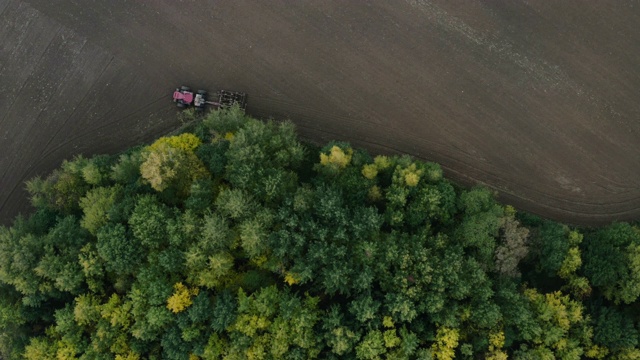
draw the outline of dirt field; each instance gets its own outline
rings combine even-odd
[[[70,0],[63,3],[46,0],[0,0],[0,219],[4,224],[18,212],[28,211],[23,182],[34,175],[45,174],[75,154],[111,153],[154,137],[178,126],[170,99],[171,88],[182,83],[209,89],[243,90],[249,94],[249,113],[258,117],[291,118],[305,138],[320,142],[331,139],[343,139],[376,152],[402,152],[442,164],[448,176],[465,184],[483,183],[497,190],[504,201],[531,212],[574,223],[591,224],[640,218],[640,5],[637,1],[557,2],[409,0],[405,2],[313,1],[179,1]]]

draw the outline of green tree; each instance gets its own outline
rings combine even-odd
[[[132,320],[132,324],[130,330],[132,336],[137,339],[144,341],[153,341],[158,339],[174,320],[170,311],[166,306],[166,302],[173,292],[173,288],[172,279],[163,276],[164,272],[159,266],[151,265],[140,269],[137,274],[136,280],[128,293],[128,297],[130,300],[130,312]]]
[[[205,128],[209,130],[209,135],[213,135],[215,140],[225,136],[228,133],[234,134],[246,123],[247,119],[242,110],[237,107],[234,107],[209,113],[206,118],[202,122]]]
[[[384,341],[382,332],[378,330],[372,330],[367,333],[362,340],[356,347],[356,355],[357,359],[364,359],[368,360],[373,359],[380,359],[382,355],[386,353],[386,349],[384,345]]]
[[[87,234],[79,225],[73,215],[58,219],[46,235],[38,235],[29,232],[31,226],[28,221],[18,220],[11,229],[0,228],[0,281],[11,285],[22,294],[24,305],[39,307],[50,298],[64,298],[64,293],[76,293],[81,290],[83,283],[82,271],[77,261],[80,248],[87,240]]]
[[[438,228],[439,227],[449,225],[456,211],[456,195],[455,191],[451,185],[445,182],[440,182],[434,185],[423,182],[419,186],[415,194],[409,199],[406,211],[406,218],[407,224],[413,228],[418,228],[425,225]]]
[[[626,223],[616,223],[607,227],[585,235],[584,272],[592,285],[600,289],[605,297],[617,303],[624,303],[629,304],[635,301],[640,295],[640,230]]]
[[[215,202],[216,207],[220,213],[234,220],[241,220],[249,216],[254,209],[255,205],[251,196],[242,190],[236,189],[222,189]]]
[[[118,275],[133,274],[140,264],[139,260],[143,254],[140,244],[128,233],[126,228],[121,224],[109,224],[98,229],[96,244],[97,253],[104,261],[104,265],[107,271],[115,272]]]
[[[112,162],[112,158],[107,155],[99,155],[93,157],[89,159],[87,163],[82,169],[82,175],[86,183],[95,186],[103,186],[108,185],[110,179]]]
[[[345,315],[338,304],[335,304],[330,306],[330,307],[321,318],[323,332],[326,343],[330,348],[332,353],[341,356],[351,353],[355,350],[355,346],[360,338],[358,326],[351,326],[345,319]]]
[[[490,191],[483,188],[476,188],[469,191],[462,192],[459,198],[459,207],[463,213],[462,221],[457,225],[454,236],[480,263],[488,265],[493,263],[496,246],[496,239],[498,238],[500,227],[503,221],[504,211],[502,207],[496,203]]]
[[[104,225],[110,220],[109,215],[110,211],[121,195],[122,197],[122,189],[119,185],[112,187],[100,187],[92,189],[86,193],[86,195],[80,199],[80,207],[83,211],[84,215],[80,224],[92,234],[95,235],[100,227]]]
[[[268,231],[273,221],[274,217],[270,211],[266,209],[260,211],[251,219],[245,221],[239,225],[239,234],[242,247],[250,258],[255,258],[266,253],[269,249],[268,244]]]
[[[27,189],[30,194],[33,205],[40,208],[50,208],[65,214],[71,214],[77,212],[79,207],[78,201],[91,186],[84,180],[83,169],[88,165],[88,160],[81,156],[77,156],[71,161],[65,160],[59,169],[54,170],[46,179],[35,178],[27,182]]]
[[[197,148],[195,153],[212,175],[214,180],[219,180],[223,177],[227,163],[227,152],[230,142],[228,141],[218,141],[210,144],[206,143]]]
[[[639,333],[634,325],[633,317],[623,313],[612,307],[602,307],[597,310],[597,315],[594,326],[594,342],[617,353],[626,350],[636,348],[638,344],[638,337]]]
[[[144,160],[140,149],[134,148],[119,156],[119,158],[111,168],[111,174],[110,176],[112,180],[124,185],[135,183],[141,178],[140,167]]]
[[[143,195],[138,198],[133,212],[128,220],[130,228],[135,239],[145,246],[151,249],[158,249],[166,245],[168,242],[166,235],[166,226],[171,215],[170,209],[165,205],[159,202],[156,197],[149,195]]]
[[[84,281],[81,267],[78,261],[80,250],[88,240],[88,235],[85,230],[81,228],[76,218],[72,216],[68,216],[64,218],[61,218],[58,222],[42,240],[44,244],[44,252],[40,258],[38,264],[33,270],[36,274],[44,280],[41,284],[41,289],[50,286],[60,291],[77,294],[81,291]]]
[[[0,285],[0,358],[8,359],[19,358],[24,347],[28,343],[30,335],[26,326],[27,319],[24,313],[24,306],[20,303],[20,294],[11,287],[1,283]]]
[[[563,261],[566,257],[570,247],[569,241],[567,241],[568,227],[549,221],[544,221],[541,226],[537,227],[533,233],[532,240],[532,248],[534,251],[536,266],[540,272],[550,277],[555,276],[559,271]]]
[[[304,156],[303,146],[297,141],[293,126],[290,122],[277,123],[273,122],[264,123],[251,119],[247,119],[234,135],[227,152],[227,163],[225,177],[236,189],[247,191],[250,196],[267,203],[274,203],[280,200],[282,195],[295,189],[297,181],[297,176],[294,170],[298,168]]]
[[[186,208],[190,209],[198,213],[203,213],[209,209],[213,203],[215,198],[215,186],[213,182],[209,179],[201,179],[192,183],[191,188],[189,192],[190,194],[185,203]]]

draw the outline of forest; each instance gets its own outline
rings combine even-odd
[[[10,227],[0,227],[0,359],[252,359],[639,359],[640,229],[637,223],[616,223],[600,228],[576,228],[532,215],[498,203],[490,190],[482,187],[464,188],[445,179],[440,165],[403,156],[372,155],[337,140],[321,146],[300,141],[291,122],[259,121],[235,109],[213,112],[184,126],[180,131],[116,155],[80,156],[65,162],[50,175],[26,182],[34,213],[17,217]]]

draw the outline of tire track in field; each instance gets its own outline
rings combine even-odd
[[[44,153],[42,157],[32,166],[36,168],[44,162],[51,154],[64,147],[68,144],[107,127],[116,123],[122,121],[135,115],[146,110],[154,105],[167,100],[167,96],[162,96],[131,112],[125,115],[121,116],[114,120],[107,122],[102,123],[102,125],[78,133],[74,136],[65,140],[65,141],[59,143],[54,147],[50,150]],[[110,114],[106,114],[97,120],[102,120]]]
[[[0,126],[3,126],[3,124],[13,109],[16,101],[19,97],[19,95],[25,87],[34,76],[34,72],[32,71],[24,75],[24,80],[20,83],[17,91],[13,91],[13,99],[10,103],[9,107],[4,111],[0,120]],[[39,65],[51,46],[57,36],[59,35],[63,28],[62,26],[57,26],[55,31],[50,33],[54,34],[49,39],[46,45],[42,50],[42,52],[37,55],[38,60],[30,63],[35,64],[30,68],[35,69]],[[15,58],[17,57],[16,53],[21,51],[28,55],[29,46],[21,46],[23,42],[27,39],[30,34],[27,30],[21,32],[22,35],[17,43],[13,48],[13,50],[9,58]],[[38,15],[37,11],[33,11],[33,17],[29,18],[29,19],[24,27],[26,30],[35,20],[35,15]],[[0,76],[4,74],[6,68],[12,64],[10,61],[6,61],[0,69]],[[3,93],[5,94],[9,91],[5,91]],[[19,68],[25,68],[23,66]]]
[[[0,1],[0,16],[2,16],[3,15],[5,10],[7,9],[10,2],[9,0],[2,0],[4,1]]]
[[[102,77],[106,71],[111,65],[115,58],[115,56],[111,56],[109,61],[103,68],[98,76],[93,82],[89,89],[85,93],[77,104],[74,109],[65,119],[62,124],[50,138],[46,144],[44,145],[39,157],[41,158],[51,152],[47,152],[47,150],[52,141],[53,141],[62,130],[71,118],[75,115],[77,110],[79,109],[86,99],[92,92],[93,90],[100,81]],[[33,164],[29,168],[33,167]]]
[[[27,108],[26,114],[22,114],[28,122],[27,126],[23,126],[21,131],[35,137],[39,136],[37,130],[42,127],[41,117],[50,117],[51,113],[55,114],[55,109],[50,113],[48,108],[60,100],[63,91],[68,83],[67,79],[74,76],[78,63],[83,61],[83,50],[88,42],[84,39],[74,37],[73,32],[61,26],[36,64],[30,78],[24,84],[30,83],[29,89],[36,89],[36,94],[30,94],[40,100],[38,104],[31,109]],[[36,157],[37,148],[29,147],[20,153],[21,157],[13,155],[3,175],[3,178],[16,161],[23,161],[23,157]],[[43,66],[45,57],[49,60],[55,60],[58,68],[50,69]],[[34,75],[37,81],[34,85],[30,84]],[[36,112],[30,115],[30,110],[34,110]],[[55,48],[51,47],[55,42]],[[25,97],[29,95],[24,93]]]
[[[61,90],[66,82],[60,82],[56,88],[56,92],[50,91],[50,95],[45,103],[41,105],[41,109],[29,128],[29,133],[38,123],[41,116],[46,115],[48,109],[51,103],[57,99],[60,95]],[[71,61],[68,67],[68,69],[61,78],[66,79],[75,69],[75,60],[79,58],[74,56],[74,60]],[[84,49],[87,44],[86,39],[82,41],[82,44],[79,49],[71,51],[79,53]],[[65,124],[67,120],[59,127],[55,134],[57,134]]]
[[[355,127],[348,127],[349,130],[358,130],[360,126],[365,126],[378,128],[382,131],[393,131],[400,137],[410,137],[424,143],[437,146],[442,149],[449,149],[468,157],[476,161],[483,161],[472,154],[451,143],[446,143],[402,133],[400,134],[398,130],[385,125],[384,123],[371,122],[348,116],[338,115],[334,113],[327,113],[326,111],[310,107],[302,106],[295,103],[267,97],[252,97],[252,99],[258,98],[265,101],[258,103],[258,107],[262,109],[261,114],[274,114],[274,108],[294,109],[295,112],[291,120],[297,125],[304,121],[307,123],[322,123],[327,120],[329,123],[340,124],[349,123],[355,125]],[[273,104],[277,104],[282,106],[273,106]],[[308,124],[306,128],[312,128]],[[436,151],[430,151],[432,154]]]
[[[3,122],[12,111],[15,105],[18,101],[19,96],[16,96],[14,100],[9,107],[6,112],[5,111],[1,120],[0,118],[0,126],[2,126]],[[32,79],[35,73],[36,72],[31,72],[21,85],[19,90],[17,94],[19,95],[25,88]],[[16,156],[12,156],[10,161],[8,165],[4,169],[4,170],[0,176],[0,178],[4,178],[11,167],[17,158]],[[47,47],[43,53],[40,57],[37,63],[40,63],[44,57],[52,43],[54,42],[53,39],[55,39],[62,29],[63,28],[59,28],[54,37],[49,43]],[[47,103],[50,99],[50,96],[47,100]]]

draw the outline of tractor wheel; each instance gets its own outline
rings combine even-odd
[[[207,91],[203,90],[198,90],[197,93],[203,95],[203,96],[207,94]]]
[[[186,106],[182,101],[178,101],[176,104],[178,108],[185,108]]]
[[[189,92],[191,89],[189,87],[185,86],[181,86],[181,91],[184,91]]]

